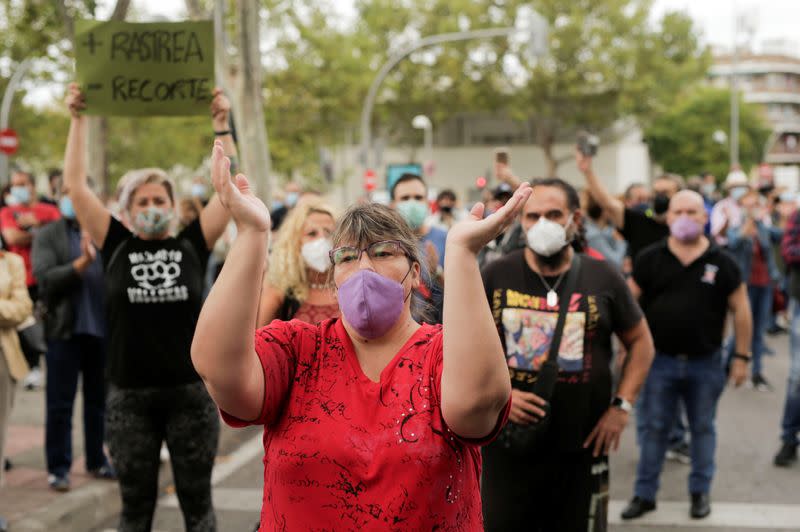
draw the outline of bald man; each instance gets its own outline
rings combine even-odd
[[[737,388],[746,378],[750,355],[749,351],[752,323],[746,287],[734,259],[703,235],[707,216],[702,196],[689,190],[676,193],[671,200],[667,214],[670,237],[645,249],[635,260],[631,289],[640,302],[653,335],[656,352],[641,398],[647,405],[647,417],[640,440],[640,456],[633,498],[622,513],[622,519],[633,519],[655,509],[659,479],[668,445],[668,436],[679,400],[684,401],[691,434],[691,471],[688,482],[691,503],[690,514],[693,519],[705,518],[710,512],[710,489],[715,467],[714,457],[716,444],[715,417],[717,404],[726,380],[722,351],[723,329],[727,311],[733,312],[736,337],[736,351],[731,366],[730,379]]]

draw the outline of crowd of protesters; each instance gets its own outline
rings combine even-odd
[[[388,205],[365,201],[340,211],[317,194],[290,182],[269,208],[255,197],[245,175],[238,173],[227,98],[216,89],[210,109],[214,134],[210,181],[197,177],[182,198],[167,174],[158,168],[132,169],[122,177],[113,201],[102,202],[86,172],[86,122],[82,92],[72,83],[65,102],[71,117],[62,170],[49,174],[50,197],[37,197],[33,175],[17,170],[2,195],[0,287],[0,460],[16,382],[33,389],[45,383],[47,415],[45,445],[49,487],[68,492],[72,465],[72,416],[78,381],[82,382],[86,469],[94,477],[119,482],[122,503],[119,531],[150,531],[156,506],[159,466],[167,451],[187,531],[217,530],[210,483],[221,423],[264,426],[264,494],[259,529],[419,530],[423,529],[572,531],[608,529],[609,460],[634,412],[639,457],[632,497],[621,518],[634,519],[657,509],[659,478],[666,458],[690,464],[687,494],[693,519],[709,516],[715,466],[717,405],[727,382],[771,393],[766,335],[790,332],[791,366],[776,467],[796,462],[800,416],[800,217],[796,194],[750,179],[737,167],[722,181],[707,173],[687,179],[669,173],[613,196],[594,171],[591,156],[576,149],[575,162],[584,180],[576,187],[559,178],[520,179],[505,158],[495,161],[496,186],[482,202],[465,208],[451,189],[431,194],[423,176],[405,173],[391,185]]]

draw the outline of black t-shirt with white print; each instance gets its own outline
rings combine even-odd
[[[584,441],[609,406],[612,392],[611,362],[613,354],[611,340],[613,333],[629,330],[641,321],[643,315],[621,275],[613,265],[582,255],[580,273],[572,295],[557,359],[560,370],[551,403],[551,423],[545,439],[536,452],[572,452],[581,450]],[[523,249],[512,252],[487,266],[482,273],[485,289],[503,345],[512,380],[532,378],[546,359],[558,316],[559,306],[549,307],[546,301],[547,290],[537,275],[526,262]],[[487,448],[488,453],[494,448],[502,452],[502,446],[496,443]],[[553,287],[558,277],[544,278]]]
[[[640,302],[646,316],[654,341],[656,351],[667,354],[703,358],[719,350],[722,344],[725,321],[729,310],[728,298],[742,284],[742,277],[738,265],[728,252],[712,243],[704,253],[690,264],[683,265],[669,248],[668,240],[666,239],[643,250],[634,262],[633,278],[641,290]]]
[[[138,238],[113,217],[101,252],[105,266],[109,335],[108,375],[112,385],[122,388],[165,387],[191,383],[201,380],[191,364],[190,352],[191,344],[202,303],[204,272],[210,254],[198,220],[188,226],[175,237],[149,241]]]

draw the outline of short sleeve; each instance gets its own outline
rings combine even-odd
[[[132,234],[120,221],[113,217],[109,217],[110,221],[108,230],[101,251],[104,267],[107,268],[110,264],[110,260],[117,248],[126,240],[132,236]]]
[[[259,416],[253,420],[241,420],[221,410],[222,419],[229,425],[235,427],[242,427],[250,425],[270,425],[279,418],[288,397],[295,375],[298,359],[311,357],[316,347],[319,328],[296,320],[288,322],[276,320],[256,332],[255,337],[255,350],[261,364],[264,375],[264,401]]]
[[[652,254],[650,253],[639,253],[637,257],[634,258],[633,264],[632,275],[633,279],[642,290],[642,292],[647,292],[650,284],[650,273],[651,269],[649,266]]]
[[[441,329],[430,339],[430,351],[429,355],[433,363],[432,367],[433,375],[434,391],[437,402],[440,406],[439,410],[441,419],[443,426],[449,430],[441,412],[441,381],[443,369],[443,333]],[[459,441],[466,445],[478,447],[487,445],[496,439],[500,432],[507,422],[511,406],[511,395],[499,414],[495,425],[489,434],[481,438],[465,438],[453,432],[452,433]]]
[[[203,234],[199,218],[198,218],[181,231],[177,238],[188,241],[200,258],[203,264],[207,263],[209,257],[211,252],[208,247],[206,240]]]
[[[0,211],[0,229],[20,229],[15,219],[13,210],[9,207],[3,207]]]
[[[743,281],[741,271],[735,260],[727,251],[720,249],[721,261],[720,265],[724,276],[723,279],[723,285],[725,296],[728,297],[740,286]]]
[[[42,205],[46,207],[41,214],[40,221],[44,223],[50,223],[58,220],[61,218],[60,211],[56,207],[46,204]]]
[[[613,327],[614,331],[626,331],[631,329],[641,321],[643,314],[639,305],[621,274],[612,268],[607,268],[607,273],[608,285],[612,293],[611,300]],[[608,265],[603,263],[604,267]]]

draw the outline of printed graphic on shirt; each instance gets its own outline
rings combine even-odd
[[[715,283],[717,272],[719,271],[719,267],[713,264],[705,264],[705,270],[703,275],[701,279],[701,282],[711,285],[714,285]]]
[[[502,324],[505,331],[506,355],[508,367],[537,372],[547,357],[558,318],[558,313],[538,310],[514,308],[504,308],[502,312]],[[560,369],[567,372],[583,371],[584,343],[586,316],[584,312],[568,312],[565,323],[558,355],[558,361]]]
[[[177,284],[181,274],[181,263],[184,257],[180,250],[170,250],[162,249],[155,252],[130,252],[128,256],[131,267],[131,276],[138,286],[127,288],[130,303],[158,303],[187,301],[189,297],[188,286]]]

